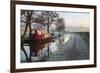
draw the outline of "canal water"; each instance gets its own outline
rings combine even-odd
[[[64,43],[67,43],[71,36],[71,33],[66,33],[68,34],[65,34],[62,36],[57,37],[53,39],[49,42],[44,43],[40,44],[41,43],[35,44],[34,45],[30,47],[28,44],[24,44],[24,48],[22,49],[21,50],[21,62],[25,63],[28,62],[38,62],[53,61],[64,61],[65,57],[64,59]]]

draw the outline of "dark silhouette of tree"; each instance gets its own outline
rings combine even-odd
[[[26,19],[26,21],[22,21],[27,25],[25,25],[25,29],[23,35],[22,34],[22,39],[24,39],[28,28],[29,26],[29,37],[30,37],[32,32],[31,27],[31,19],[33,11],[31,10],[32,11],[26,10],[27,11],[23,10],[22,9],[22,14],[25,15]]]

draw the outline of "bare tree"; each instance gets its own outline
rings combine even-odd
[[[59,32],[63,32],[65,29],[65,23],[64,18],[60,17],[62,18],[58,18],[55,23],[56,25],[56,30]]]
[[[42,14],[43,17],[45,21],[44,20],[44,25],[47,25],[47,30],[49,34],[49,26],[51,25],[55,18],[59,17],[59,16],[56,12],[52,11],[43,11]]]
[[[24,15],[26,19],[27,20],[21,20],[22,23],[23,21],[26,25],[25,24],[25,29],[23,35],[22,34],[22,39],[24,39],[28,28],[29,26],[29,37],[30,37],[32,32],[31,27],[31,19],[33,11],[31,10],[32,11],[26,10],[22,10],[21,15]]]

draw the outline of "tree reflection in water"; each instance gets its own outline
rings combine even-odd
[[[63,34],[59,37],[59,41],[58,46],[59,48],[63,46],[64,39],[64,35]]]
[[[38,62],[43,61],[45,61],[49,56],[49,52],[50,52],[49,48],[50,42],[33,42],[35,43],[32,42],[28,43],[22,43],[21,46],[21,50],[24,52],[26,59],[23,61],[20,62],[35,62],[33,61],[37,62],[40,61]],[[31,52],[27,52],[25,49],[26,46],[30,47],[28,48],[30,51]],[[29,53],[29,58],[28,56]]]
[[[34,42],[26,43],[22,43],[21,45],[21,49],[24,53],[25,57],[25,60],[22,61],[21,59],[21,62],[35,62],[48,61],[48,60],[50,57],[50,55],[53,55],[51,54],[62,48],[63,46],[64,39],[64,35],[62,35],[56,38],[51,40],[52,41],[44,42],[36,42],[32,43]],[[27,48],[29,51],[28,53]],[[25,47],[27,46],[28,48]],[[23,57],[22,55],[21,58]]]

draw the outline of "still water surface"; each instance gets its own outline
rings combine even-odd
[[[64,34],[63,36],[57,37],[54,39],[51,40],[53,41],[41,44],[34,44],[33,47],[32,45],[30,50],[30,46],[26,44],[24,46],[24,52],[21,48],[21,62],[24,62],[22,63],[27,62],[36,62],[51,61],[61,61],[65,60],[64,55],[65,55],[64,50],[65,46],[64,48],[64,44],[68,42],[68,41],[71,37],[71,36],[70,32],[69,34]],[[35,51],[33,50],[36,49]],[[37,54],[36,52],[37,50]]]

